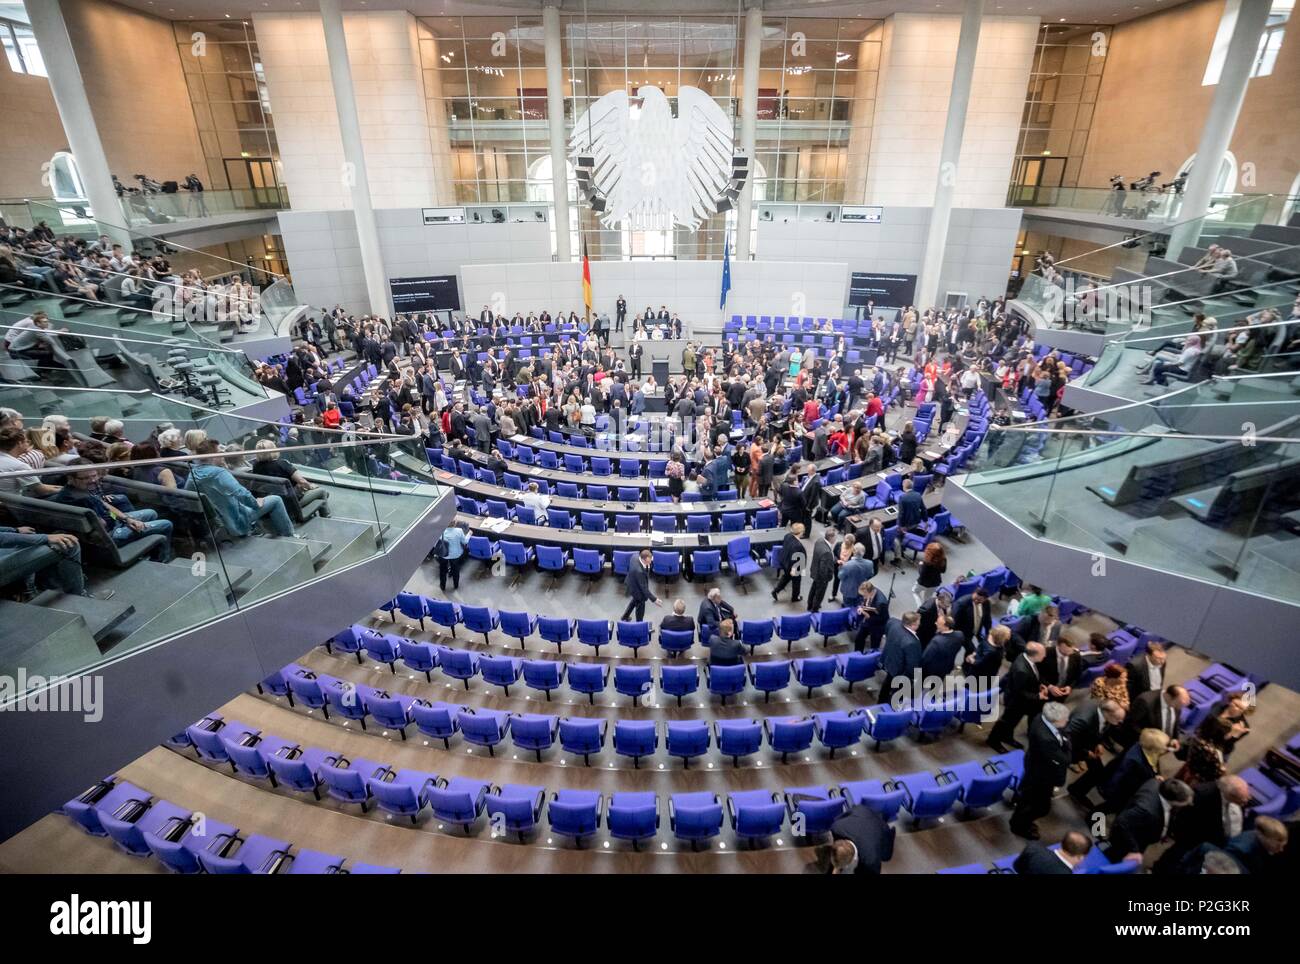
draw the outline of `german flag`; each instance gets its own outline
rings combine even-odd
[[[585,320],[590,323],[592,304],[592,287],[590,265],[586,242],[584,238],[583,247],[582,272],[583,300],[585,307]]]

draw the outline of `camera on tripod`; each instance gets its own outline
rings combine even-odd
[[[1161,172],[1154,171],[1143,177],[1137,179],[1131,183],[1130,189],[1136,191],[1146,192],[1153,189],[1157,178],[1159,177]]]
[[[1117,175],[1110,176],[1109,182],[1113,190],[1120,191],[1126,190],[1125,183],[1123,175]]]

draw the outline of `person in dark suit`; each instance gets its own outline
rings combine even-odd
[[[717,666],[738,665],[743,662],[743,648],[741,644],[735,637],[735,625],[733,620],[724,618],[718,626],[716,632],[708,639],[709,666]]]
[[[834,529],[828,526],[823,533],[823,537],[815,541],[810,569],[812,580],[808,595],[807,611],[818,612],[826,593],[834,578],[836,571],[836,564],[834,548],[836,533]]]
[[[1127,685],[1130,696],[1130,705],[1144,692],[1164,689],[1164,674],[1166,655],[1163,645],[1157,642],[1149,641],[1145,653],[1139,653],[1127,665]]]
[[[781,517],[787,524],[802,522],[804,508],[802,496],[794,471],[787,475],[785,482],[780,486],[778,500]]]
[[[697,616],[697,621],[702,630],[701,636],[706,639],[715,632],[718,625],[725,619],[736,619],[735,610],[724,600],[720,589],[714,586],[707,594],[705,600],[701,602]],[[708,627],[708,632],[703,632],[704,627]]]
[[[1071,784],[1068,791],[1073,799],[1088,806],[1088,795],[1101,779],[1105,768],[1101,758],[1102,743],[1107,735],[1123,725],[1126,711],[1122,705],[1114,700],[1096,701],[1087,698],[1074,709],[1067,724],[1066,730],[1071,742],[1071,764],[1083,763],[1086,767],[1086,772]]]
[[[634,341],[628,350],[631,373],[631,377],[635,379],[640,379],[642,372],[642,361],[644,353],[644,346],[639,342]]]
[[[1140,787],[1126,806],[1112,821],[1107,842],[1103,851],[1110,863],[1118,863],[1130,858],[1140,859],[1147,848],[1165,838],[1168,833],[1173,815],[1193,802],[1193,791],[1185,782],[1175,779],[1160,781],[1151,779]]]
[[[775,587],[771,594],[773,601],[777,601],[780,592],[789,584],[793,584],[792,597],[790,601],[795,604],[801,600],[800,592],[802,583],[802,575],[806,562],[806,551],[801,540],[805,530],[804,525],[800,522],[794,522],[790,530],[784,537],[781,548],[781,574]]]
[[[921,619],[918,629],[918,636],[924,646],[928,644],[937,631],[937,617],[940,612],[951,615],[952,599],[950,592],[945,589],[940,589],[933,597],[917,609]]]
[[[965,635],[952,628],[949,615],[941,612],[937,618],[937,632],[924,647],[920,666],[923,678],[943,678],[951,673],[959,655],[967,646]]]
[[[672,613],[664,617],[661,622],[661,630],[676,631],[690,631],[694,632],[696,624],[694,619],[686,614],[686,605],[684,600],[679,598],[674,601]]]
[[[1240,864],[1244,872],[1254,875],[1268,875],[1279,871],[1283,865],[1280,855],[1285,851],[1289,840],[1288,827],[1278,819],[1268,816],[1258,816],[1252,828],[1237,835],[1227,842],[1223,850]]]
[[[981,588],[955,601],[952,606],[954,628],[962,632],[969,641],[985,638],[992,625],[992,613],[988,594]]]
[[[859,592],[861,599],[856,609],[860,620],[855,636],[854,643],[856,652],[865,652],[869,643],[872,650],[878,649],[891,621],[889,610],[889,600],[885,593],[868,580],[860,583]]]
[[[1038,712],[1046,698],[1046,687],[1042,684],[1038,667],[1045,657],[1045,651],[1041,644],[1030,643],[1003,677],[1000,683],[1003,704],[1002,713],[992,729],[986,743],[998,752],[1005,752],[1007,744],[1019,749],[1023,746],[1014,739],[1014,732],[1019,722],[1027,716],[1032,719]]]
[[[627,303],[624,297],[620,294],[616,303],[616,321],[615,332],[623,332],[627,311]]]
[[[1044,705],[1041,712],[1030,721],[1024,773],[1019,785],[1014,812],[1010,821],[1010,828],[1013,833],[1031,840],[1037,840],[1039,835],[1035,822],[1050,811],[1054,789],[1065,784],[1071,754],[1069,739],[1064,730],[1069,718],[1069,709],[1062,703],[1051,701]]]
[[[630,600],[620,620],[627,621],[635,614],[636,621],[643,621],[646,601],[650,601],[659,606],[663,605],[650,587],[649,571],[653,556],[652,551],[648,548],[643,550],[631,561],[625,581],[625,587]]]
[[[1191,704],[1191,697],[1186,688],[1175,684],[1165,687],[1163,691],[1149,690],[1141,694],[1131,703],[1126,725],[1118,735],[1119,742],[1126,747],[1135,742],[1141,730],[1149,728],[1159,729],[1171,738],[1171,750],[1177,751],[1179,747],[1180,720],[1183,712]]]
[[[885,675],[878,697],[881,703],[890,703],[899,689],[906,700],[919,695],[913,693],[913,677],[921,662],[922,648],[915,631],[919,623],[919,615],[914,611],[908,611],[899,619],[891,619],[887,624],[884,643],[881,651],[880,666]]]
[[[1138,741],[1123,754],[1115,758],[1107,768],[1101,786],[1101,792],[1104,800],[1103,811],[1113,813],[1122,809],[1143,784],[1159,775],[1159,759],[1168,751],[1169,739],[1161,730],[1147,729],[1140,732]]]
[[[963,673],[968,679],[993,681],[1000,675],[1001,667],[1006,655],[1005,651],[1006,645],[1012,634],[1008,626],[1000,625],[991,630],[986,639],[979,641],[971,654],[966,657],[963,668]]]
[[[818,512],[821,501],[823,486],[821,478],[814,465],[809,465],[805,473],[805,477],[800,489],[802,504],[802,514],[801,518],[806,530],[811,531],[814,515]]]
[[[1013,868],[1017,875],[1070,875],[1092,849],[1092,841],[1087,835],[1079,831],[1070,831],[1062,839],[1059,848],[1055,851],[1037,841],[1031,841],[1013,863]]]
[[[1243,829],[1245,818],[1244,809],[1251,797],[1249,785],[1240,777],[1232,774],[1221,777],[1215,782],[1202,784],[1193,788],[1193,800],[1191,805],[1178,811],[1171,822],[1169,834],[1173,841],[1152,867],[1152,872],[1158,874],[1174,874],[1182,872],[1180,866],[1187,856],[1202,846],[1222,848]]]
[[[834,874],[853,873],[879,875],[883,864],[892,858],[896,831],[876,811],[859,803],[834,820],[830,828],[832,843],[819,847],[816,852],[817,864],[823,873]]]
[[[1055,645],[1047,645],[1045,658],[1040,666],[1041,677],[1050,698],[1066,700],[1084,672],[1082,659],[1073,643],[1068,639],[1061,638]]]
[[[874,516],[866,525],[855,531],[856,542],[864,547],[864,556],[873,566],[875,572],[879,572],[885,563],[886,546],[884,538],[882,519]]]
[[[926,516],[926,510],[922,494],[914,489],[912,478],[903,479],[902,492],[897,501],[898,511],[896,533],[893,548],[893,564],[903,569],[902,546],[903,534],[922,525]]]

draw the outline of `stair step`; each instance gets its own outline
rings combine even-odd
[[[119,625],[135,612],[134,603],[116,593],[108,600],[66,594],[56,590],[48,590],[37,595],[29,603],[54,611],[80,616],[84,621],[94,640],[98,642],[110,634]]]
[[[51,610],[41,606],[10,601],[0,601],[0,624],[5,628],[0,640],[0,672],[13,677],[20,666],[30,675],[62,675],[92,665],[103,656],[83,617],[70,612]]]

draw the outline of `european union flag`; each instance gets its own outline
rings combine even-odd
[[[728,293],[731,287],[731,278],[729,252],[729,230],[724,236],[724,256],[721,281],[720,310],[725,309]]]

